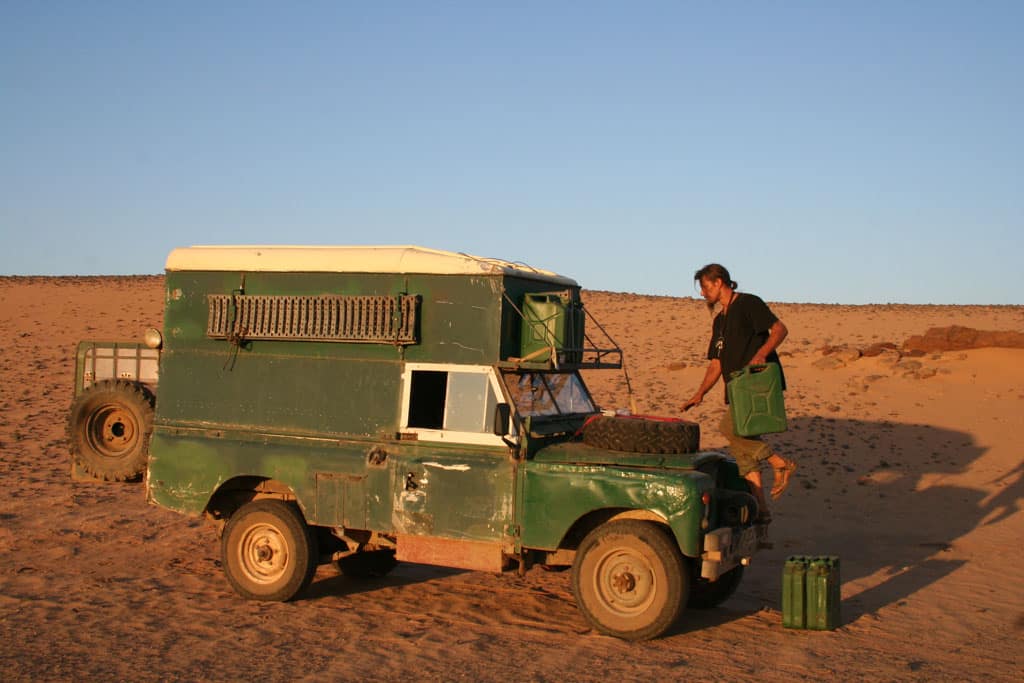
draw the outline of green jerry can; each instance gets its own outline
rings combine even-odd
[[[821,630],[833,630],[841,625],[840,563],[838,556],[792,556],[786,560],[783,572],[783,626],[787,628]]]
[[[523,322],[521,338],[521,353],[524,358],[539,362],[547,362],[550,358],[552,346],[559,355],[558,361],[572,363],[581,361],[579,350],[583,347],[583,314],[581,308],[565,301],[559,294],[525,294],[523,304]]]
[[[791,556],[786,561],[783,571],[783,588],[782,592],[783,614],[783,626],[787,628],[802,629],[806,627],[806,611],[805,606],[807,570],[806,558],[799,556]]]
[[[730,373],[726,388],[736,434],[745,437],[786,431],[787,425],[782,387],[781,369],[775,362],[761,365],[753,365]]]

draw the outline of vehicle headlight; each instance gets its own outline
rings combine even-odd
[[[146,346],[152,349],[160,349],[162,346],[162,335],[160,331],[155,328],[148,328],[144,334],[144,342]]]

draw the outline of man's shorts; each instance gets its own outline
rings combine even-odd
[[[760,463],[769,458],[771,454],[771,448],[757,437],[742,437],[735,433],[731,411],[727,408],[718,426],[721,432],[729,442],[730,452],[737,463],[740,475],[745,477],[748,473],[758,470]]]

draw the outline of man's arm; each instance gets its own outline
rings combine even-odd
[[[684,412],[696,405],[702,402],[704,395],[711,389],[721,376],[722,372],[721,361],[716,358],[710,361],[704,378],[697,392],[688,400],[683,404],[682,408]]]
[[[776,320],[769,329],[769,335],[766,341],[755,354],[750,361],[750,365],[757,365],[764,364],[768,355],[780,345],[788,335],[788,330],[781,320]]]

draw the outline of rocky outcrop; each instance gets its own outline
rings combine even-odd
[[[923,335],[916,335],[909,338],[904,342],[903,348],[905,352],[915,351],[920,352],[936,352],[993,347],[1014,348],[1024,348],[1024,333],[1012,331],[987,331],[954,325],[952,326],[931,328]]]
[[[880,342],[872,344],[861,351],[862,355],[866,357],[874,357],[882,355],[887,355],[888,352],[894,351],[898,352],[899,348],[896,344],[889,342]]]
[[[826,346],[821,349],[822,355],[836,359],[845,363],[854,361],[858,359],[863,355],[861,350],[850,346],[843,345],[841,346]]]
[[[1012,331],[988,331],[953,325],[953,326],[930,328],[925,334],[910,337],[901,346],[888,342],[876,342],[862,349],[847,345],[827,345],[819,349],[821,357],[811,363],[815,368],[823,370],[834,370],[842,368],[862,358],[872,358],[877,365],[889,366],[894,374],[907,378],[924,379],[931,377],[942,371],[925,365],[916,359],[930,355],[934,360],[943,352],[992,347],[1015,348],[1024,348],[1024,333]]]

